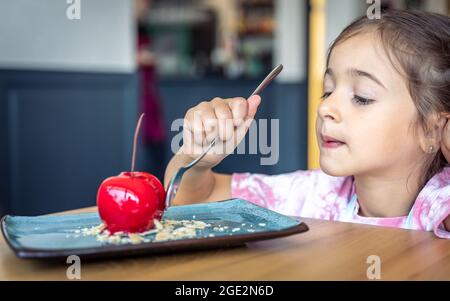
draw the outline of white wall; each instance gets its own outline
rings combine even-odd
[[[306,35],[307,37],[307,23],[306,0],[275,0],[275,11],[276,27],[274,37],[274,65],[283,64],[285,70],[276,78],[280,82],[300,82],[305,80],[307,72],[306,54],[308,49]]]
[[[81,16],[80,20],[68,20],[66,12],[70,5],[69,0],[0,0],[0,68],[100,72],[132,72],[135,68],[134,50],[135,39],[132,0],[80,0]]]
[[[449,8],[446,0],[430,0],[426,1],[424,6],[427,11],[444,14],[448,13]]]
[[[327,49],[331,44],[337,37],[343,29],[364,12],[363,8],[366,2],[365,0],[328,0],[326,7],[327,14],[326,23],[326,43]]]
[[[302,81],[306,78],[307,70],[306,54],[308,50],[307,39],[306,41],[308,17],[306,9],[306,0],[275,0],[275,12],[277,24],[275,35],[275,48],[274,59],[275,65],[283,63],[285,68],[277,79],[282,82],[297,82]],[[327,0],[326,9],[326,46],[328,47],[345,27],[364,12],[365,0]],[[326,56],[326,48],[323,55]]]
[[[448,5],[448,0],[425,0],[421,5],[421,9],[425,10],[426,11],[438,13],[443,14],[447,14],[450,7]],[[406,8],[406,3],[405,5],[404,0],[391,0],[391,4],[392,3],[394,8],[402,9]]]

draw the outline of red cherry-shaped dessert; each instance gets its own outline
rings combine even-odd
[[[144,114],[142,114],[136,127],[134,138],[131,172],[123,172],[116,176],[108,178],[102,182],[98,190],[97,197],[97,203],[99,214],[107,228],[112,234],[121,231],[132,233],[137,232],[143,232],[154,227],[154,219],[160,220],[165,207],[165,193],[164,188],[158,178],[151,174],[143,172],[134,172],[136,145],[137,137]]]
[[[108,230],[112,233],[122,231],[134,233],[148,230],[154,227],[153,219],[160,220],[164,209],[164,198],[165,194],[163,186],[159,180],[153,175],[143,172],[122,172],[118,176],[107,178],[100,186],[97,196],[97,203],[100,217],[104,222]]]

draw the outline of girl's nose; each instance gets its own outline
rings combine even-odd
[[[337,103],[335,98],[332,93],[331,95],[324,99],[320,104],[318,108],[318,115],[322,120],[328,119],[332,120],[336,122],[340,122],[341,121],[341,117],[338,110],[337,105]]]

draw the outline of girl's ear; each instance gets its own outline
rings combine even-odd
[[[419,135],[419,140],[422,150],[426,153],[432,154],[439,150],[441,143],[443,131],[447,121],[447,117],[442,114],[434,114],[427,119],[427,124],[426,128],[422,128]]]

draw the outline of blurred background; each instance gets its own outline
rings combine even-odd
[[[255,172],[273,174],[318,167],[312,124],[320,90],[326,50],[342,29],[358,16],[363,15],[374,1],[358,0],[69,0],[0,0],[0,214],[36,215],[95,205],[97,188],[103,179],[130,169],[134,128],[139,114],[145,112],[146,116],[141,133],[137,169],[155,174],[162,179],[165,167],[171,156],[171,138],[179,132],[169,130],[173,121],[184,116],[187,109],[201,101],[219,97],[248,96],[275,65],[282,63],[286,69],[262,94],[262,102],[256,118],[278,118],[280,123],[278,164],[268,166],[260,165],[260,155],[231,155],[215,169],[221,172]],[[410,8],[449,14],[450,0],[393,0],[380,2],[383,8]]]

